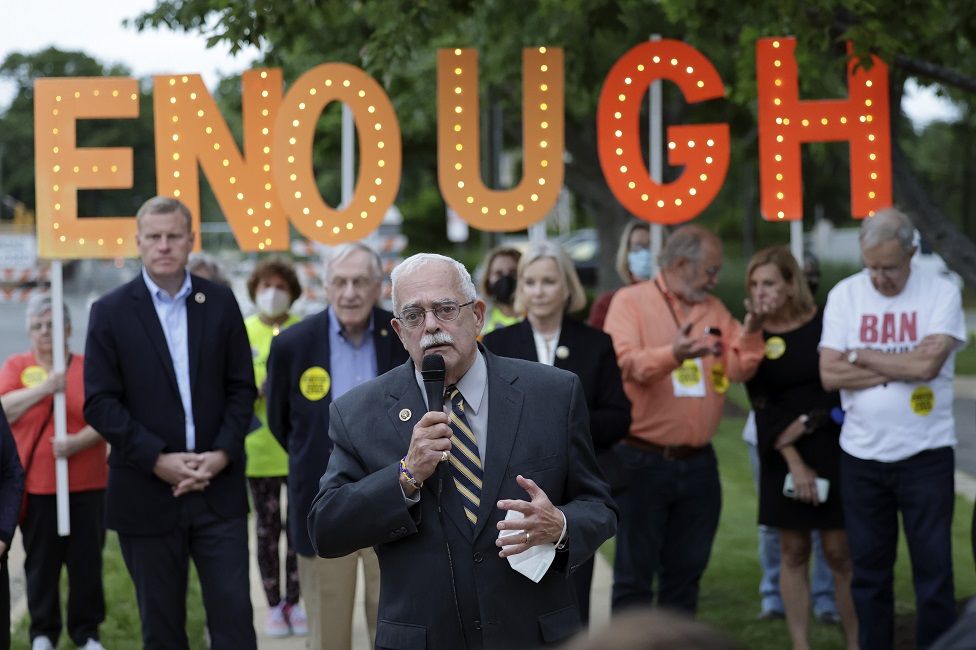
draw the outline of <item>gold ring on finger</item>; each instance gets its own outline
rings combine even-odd
[[[449,457],[449,452],[445,450],[446,451],[442,451],[441,462],[445,462],[448,461]]]
[[[527,532],[525,534],[525,544],[528,544],[530,540],[530,534],[531,533]]]

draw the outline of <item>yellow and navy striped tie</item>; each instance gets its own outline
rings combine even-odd
[[[462,498],[465,515],[474,530],[476,525],[482,487],[483,471],[476,437],[470,428],[464,414],[464,403],[462,395],[456,386],[450,386],[445,390],[446,396],[450,401],[452,409],[449,418],[452,431],[452,451],[450,459],[455,484]]]

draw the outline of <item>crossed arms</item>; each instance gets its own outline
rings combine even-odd
[[[866,389],[893,381],[927,381],[936,377],[956,344],[956,339],[946,334],[934,334],[924,337],[916,348],[908,352],[892,353],[865,348],[857,348],[857,361],[853,364],[847,360],[851,350],[841,351],[827,347],[822,348],[820,356],[820,373],[823,386],[828,391],[841,389],[854,390]]]

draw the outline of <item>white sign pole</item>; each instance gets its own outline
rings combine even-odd
[[[798,263],[801,269],[804,268],[804,253],[803,230],[803,225],[802,220],[790,221],[790,249],[794,257]]]
[[[58,373],[66,373],[64,313],[62,261],[52,259],[51,266],[52,330],[53,342],[53,372]],[[58,534],[62,536],[70,536],[69,492],[68,479],[68,458],[56,458],[55,463],[57,513]],[[53,411],[55,428],[55,440],[62,441],[67,438],[66,407],[66,395],[62,389],[54,393]],[[44,440],[39,444],[45,444]]]
[[[650,173],[651,177],[656,183],[661,184],[663,177],[663,127],[662,104],[662,83],[659,79],[651,83],[649,94],[649,151]],[[653,267],[652,273],[656,273],[658,269],[659,255],[663,245],[663,228],[661,224],[654,223],[650,225],[651,248]],[[659,41],[661,36],[657,34],[651,36],[650,41]]]
[[[343,104],[342,111],[341,154],[341,199],[343,207],[350,202],[354,192],[355,182],[354,164],[355,160],[355,126],[352,112],[347,104]]]

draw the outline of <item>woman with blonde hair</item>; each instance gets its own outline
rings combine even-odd
[[[858,624],[851,597],[850,586],[852,566],[848,547],[839,487],[840,423],[843,417],[837,392],[825,392],[820,381],[818,348],[823,322],[799,265],[785,245],[760,250],[750,260],[746,274],[746,287],[752,306],[768,313],[762,325],[767,353],[746,386],[756,417],[760,463],[759,523],[779,529],[781,550],[780,589],[794,650],[807,649],[810,608],[809,561],[811,553],[811,532],[819,530],[824,554],[834,578],[836,601],[848,648],[856,648]]]
[[[514,305],[517,311],[526,315],[525,321],[489,333],[483,340],[485,347],[498,355],[537,361],[573,372],[580,378],[590,416],[590,430],[599,463],[612,488],[621,488],[622,470],[611,447],[628,433],[631,419],[630,403],[624,392],[619,368],[609,335],[569,317],[569,313],[581,310],[586,305],[586,297],[572,262],[560,246],[552,242],[541,242],[530,245],[519,261]],[[592,579],[593,562],[592,558],[573,574],[581,616],[584,623],[588,620],[590,584]]]

